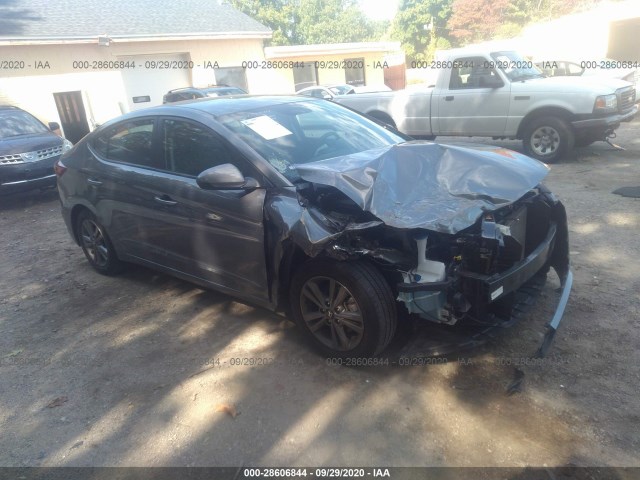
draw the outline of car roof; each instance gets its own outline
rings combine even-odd
[[[180,107],[198,110],[212,115],[216,117],[233,113],[283,104],[309,101],[296,96],[279,96],[275,95],[255,96],[230,96],[207,99],[200,99],[182,103]]]
[[[242,88],[223,84],[219,85],[212,85],[201,87],[183,87],[170,90],[168,93],[176,93],[188,91],[199,91],[211,89],[240,89]]]
[[[301,102],[316,101],[323,101],[309,97],[285,95],[280,96],[276,95],[253,96],[251,95],[230,95],[227,96],[189,100],[141,109],[111,120],[103,125],[103,127],[111,125],[127,119],[131,119],[153,115],[170,115],[179,111],[186,113],[190,110],[194,110],[208,114],[214,117],[217,117],[238,112],[284,104]]]

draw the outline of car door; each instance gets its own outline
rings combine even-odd
[[[90,147],[96,162],[92,162],[83,170],[87,184],[87,197],[95,207],[101,222],[106,228],[120,256],[136,260],[142,260],[160,264],[165,256],[161,247],[158,243],[157,227],[159,214],[155,191],[156,177],[161,175],[162,159],[159,154],[155,138],[157,117],[151,116],[124,121],[108,128],[91,142]]]
[[[443,135],[473,135],[486,136],[501,135],[505,130],[510,100],[510,84],[504,81],[496,69],[491,68],[491,62],[482,57],[463,57],[455,59],[452,63],[448,88],[443,86],[434,92],[435,108],[434,134]],[[486,87],[489,81],[496,81],[501,80],[502,87]]]
[[[163,175],[155,179],[154,194],[159,212],[154,230],[157,236],[156,242],[165,253],[164,265],[170,268],[220,289],[229,291],[241,296],[264,300],[268,298],[264,237],[263,210],[265,195],[265,188],[249,190],[205,190],[198,186],[196,178],[199,173],[214,166],[231,163],[246,176],[254,178],[263,186],[265,182],[258,170],[247,160],[221,135],[205,124],[180,117],[161,117],[159,121],[159,145],[164,164]]]

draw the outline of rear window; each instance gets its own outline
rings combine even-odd
[[[103,133],[96,137],[92,143],[92,147],[96,150],[99,155],[109,160],[145,167],[157,167],[155,160],[152,154],[152,139],[155,120],[151,118],[128,121],[120,123],[108,129]]]

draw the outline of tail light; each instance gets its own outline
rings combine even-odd
[[[67,168],[59,159],[58,161],[56,161],[53,168],[55,173],[57,177],[62,177],[62,175],[66,172]]]

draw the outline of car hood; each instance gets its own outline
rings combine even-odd
[[[62,138],[52,133],[42,133],[42,134],[20,135],[22,136],[11,137],[0,139],[0,155],[20,154],[21,153],[31,152],[48,148],[60,146],[63,142]]]
[[[483,211],[492,211],[517,200],[543,180],[549,171],[546,165],[516,152],[496,147],[483,147],[471,148],[414,141],[296,166],[296,170],[302,179],[309,182],[336,187],[364,210],[373,214],[388,226],[405,229],[421,228],[453,234],[474,224]]]
[[[603,76],[557,76],[551,77],[528,79],[521,82],[513,82],[511,86],[522,85],[518,90],[529,91],[574,93],[591,93],[599,95],[603,95],[613,93],[620,88],[631,86],[632,84],[624,80]]]

